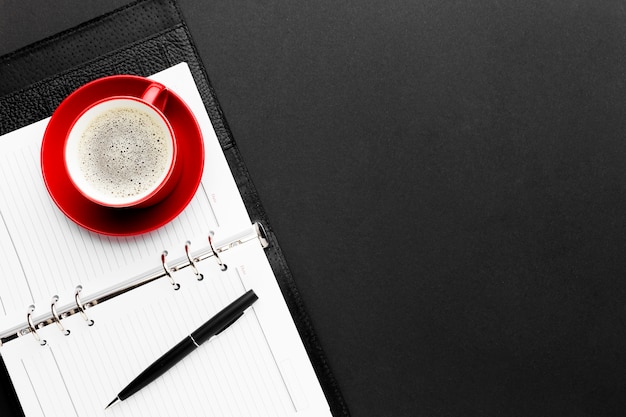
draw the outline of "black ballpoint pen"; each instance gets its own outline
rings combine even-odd
[[[105,407],[105,410],[118,401],[123,401],[153,381],[206,341],[222,332],[241,317],[246,309],[252,305],[258,298],[252,289],[244,294],[223,309],[201,326],[172,348],[147,368],[125,387],[110,404]]]

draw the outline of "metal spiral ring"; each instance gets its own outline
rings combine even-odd
[[[197,268],[195,260],[191,257],[190,253],[190,249],[191,242],[187,241],[185,245],[185,250],[188,261],[193,271],[196,276],[198,281],[200,281],[204,279],[204,278],[203,274],[199,272],[198,268]]]
[[[162,265],[165,275],[167,275],[170,281],[170,282],[174,288],[174,290],[176,290],[180,289],[180,284],[175,282],[170,269],[167,265],[166,261],[166,257],[169,253],[167,251],[163,251],[161,255],[161,261]]]
[[[214,248],[214,247],[212,239],[212,235],[210,234],[208,238],[209,243],[212,254],[215,258],[222,271],[226,271],[228,266],[224,263],[223,263],[219,255]]]
[[[75,290],[75,302],[78,309],[81,315],[86,322],[87,322],[88,326],[92,326],[94,323],[94,321],[89,319],[86,313],[82,303],[79,295],[82,290],[82,286],[78,285]]]
[[[59,328],[64,334],[66,336],[70,334],[70,330],[65,329],[61,322],[61,318],[59,316],[56,309],[56,304],[59,300],[59,296],[55,294],[52,298],[51,303],[51,310],[52,316],[54,320]]]
[[[41,338],[37,332],[33,323],[32,316],[33,313],[35,309],[35,305],[30,305],[28,309],[27,316],[27,320],[28,328],[30,332],[38,343],[42,346],[46,345],[47,341],[46,340]]]

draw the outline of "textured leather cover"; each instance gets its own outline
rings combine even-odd
[[[348,416],[349,412],[326,361],[325,356],[312,327],[295,284],[252,182],[216,98],[204,68],[198,56],[183,17],[175,2],[168,0],[141,0],[110,13],[0,58],[0,135],[48,117],[66,96],[84,83],[103,76],[121,73],[147,76],[184,61],[188,63],[252,221],[260,221],[265,225],[270,245],[266,253],[331,408],[333,416]],[[23,415],[3,362],[0,360],[0,416]]]

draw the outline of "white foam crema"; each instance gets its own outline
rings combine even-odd
[[[151,194],[166,178],[173,159],[173,145],[168,126],[156,111],[140,102],[128,99],[117,99],[100,103],[89,110],[81,117],[72,130],[66,146],[66,161],[70,175],[77,186],[87,195],[97,201],[113,205],[121,205],[140,200]]]

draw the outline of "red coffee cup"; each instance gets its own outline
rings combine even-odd
[[[101,206],[117,208],[144,208],[158,203],[172,191],[179,179],[183,167],[178,157],[177,142],[174,132],[163,111],[167,101],[168,90],[162,84],[154,82],[147,87],[141,97],[127,96],[113,96],[94,102],[82,111],[74,121],[65,138],[64,153],[65,169],[72,184],[84,197]]]

